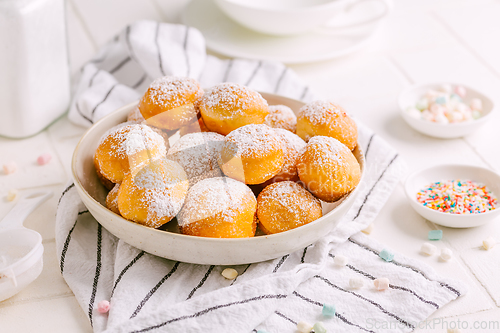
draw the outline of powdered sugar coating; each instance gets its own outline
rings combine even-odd
[[[233,131],[228,135],[226,137],[226,144],[224,145],[224,149],[231,149],[235,156],[239,156],[244,158],[259,157],[265,156],[273,151],[281,149],[281,140],[274,131],[269,126],[262,124],[251,124],[239,128]]]
[[[190,188],[187,194],[184,207],[178,216],[178,223],[181,228],[191,223],[215,216],[217,214],[222,213],[221,217],[224,222],[234,222],[235,215],[239,207],[246,206],[248,200],[253,201],[254,206],[256,202],[255,196],[248,186],[236,180],[226,177],[216,177],[202,180]]]
[[[199,103],[203,104],[205,108],[210,109],[216,108],[223,111],[219,115],[224,119],[230,119],[243,114],[248,110],[258,105],[263,105],[267,106],[267,101],[258,93],[242,85],[235,83],[226,82],[226,83],[219,84],[213,87],[204,94]]]
[[[329,101],[318,100],[307,104],[302,107],[299,111],[299,117],[306,117],[311,123],[315,125],[322,124],[326,122],[333,116],[347,116],[347,115],[344,109],[336,104]]]
[[[279,128],[287,130],[295,133],[297,122],[297,118],[295,114],[292,109],[284,105],[273,105],[269,107],[269,115],[265,119],[263,123],[273,128]]]
[[[127,122],[141,122],[145,120],[137,106],[135,106],[129,113],[127,117]]]
[[[296,164],[300,153],[306,146],[306,142],[299,137],[295,134],[287,130],[279,128],[275,128],[274,131],[281,137],[282,141],[282,146],[284,154],[284,161],[283,166],[280,172],[274,177],[269,181],[273,182],[287,180],[297,180],[297,169]]]
[[[219,167],[217,161],[224,143],[225,137],[217,133],[209,132],[200,132],[187,134],[181,137],[170,149],[167,155],[168,158],[177,162],[184,168],[190,182],[190,186],[203,179],[222,176],[222,172]]]
[[[324,136],[315,136],[310,139],[307,145],[309,150],[312,154],[314,161],[319,165],[323,165],[335,163],[333,164],[337,165],[344,166],[345,162],[341,152],[347,152],[349,151],[346,146],[336,139]]]
[[[158,105],[163,105],[167,103],[173,107],[177,107],[185,104],[185,97],[186,93],[196,94],[196,98],[202,97],[203,93],[198,82],[192,78],[184,77],[166,76],[154,80],[150,85],[147,93],[152,102]]]
[[[258,198],[257,215],[262,226],[266,233],[272,233],[281,232],[292,229],[311,222],[322,216],[322,209],[320,201],[297,183],[290,181],[282,181],[284,182],[275,183],[268,186],[259,194]]]

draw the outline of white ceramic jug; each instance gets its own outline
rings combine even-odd
[[[0,135],[15,138],[21,138],[33,135],[44,129],[67,110],[70,98],[70,84],[68,60],[66,41],[66,30],[64,4],[64,0],[0,0]]]

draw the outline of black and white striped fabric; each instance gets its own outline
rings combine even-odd
[[[377,255],[384,247],[358,232],[373,221],[398,182],[404,168],[398,154],[382,139],[359,123],[359,141],[366,156],[367,171],[364,184],[356,201],[337,229],[317,242],[301,250],[270,261],[233,267],[240,273],[233,282],[221,276],[223,266],[204,266],[171,261],[150,255],[119,240],[99,225],[82,203],[73,184],[69,184],[62,194],[57,211],[56,240],[61,272],[89,319],[95,332],[267,332],[272,333],[295,332],[297,323],[323,321],[329,332],[410,332],[437,309],[465,293],[465,287],[455,281],[448,281],[423,264],[397,254],[392,262],[385,262]],[[223,60],[206,55],[203,38],[197,30],[183,26],[144,21],[129,26],[102,50],[96,58],[84,66],[69,116],[73,122],[87,126],[119,107],[140,97],[153,78],[165,75],[193,76],[206,87],[225,81],[238,82],[259,90],[276,93],[307,101],[317,98],[292,70],[279,63],[238,59]],[[380,292],[373,289],[373,279],[386,276],[391,282],[388,290]],[[336,305],[337,311],[335,317],[328,319],[320,315],[324,303]],[[349,288],[350,277],[362,277],[366,286],[358,291]],[[104,316],[95,309],[100,300],[109,300],[112,309]],[[350,263],[345,267],[334,266],[333,258],[338,255],[348,256]]]

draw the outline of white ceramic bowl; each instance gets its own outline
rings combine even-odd
[[[461,85],[467,89],[467,94],[464,102],[468,103],[472,98],[478,98],[482,100],[483,106],[483,117],[472,121],[460,123],[442,124],[435,123],[420,119],[415,118],[408,114],[407,108],[413,106],[425,95],[428,90],[438,90],[444,83],[433,83],[413,86],[403,91],[400,95],[398,100],[401,114],[404,119],[411,127],[420,132],[427,135],[438,138],[457,138],[465,136],[475,131],[490,119],[494,109],[494,103],[489,97],[474,89],[461,84],[452,84],[452,86]]]
[[[313,243],[334,229],[351,206],[358,192],[359,185],[349,194],[335,203],[323,203],[323,217],[304,226],[282,233],[238,239],[226,239],[199,237],[180,234],[177,229],[176,224],[171,222],[167,224],[167,231],[149,228],[127,220],[105,208],[106,191],[97,178],[93,162],[93,155],[103,134],[112,127],[126,120],[127,115],[136,104],[134,103],[120,109],[105,117],[91,127],[82,138],[74,151],[72,163],[72,172],[76,188],[82,200],[96,220],[100,223],[110,232],[127,243],[152,254],[166,258],[179,261],[200,264],[235,265],[263,261],[276,258],[295,251]],[[288,106],[296,112],[305,103],[276,95],[261,93],[270,105],[283,104]],[[364,158],[360,149],[356,148],[353,152],[361,166],[361,182],[363,182],[364,168]]]
[[[451,165],[440,165],[416,172],[410,175],[405,182],[405,191],[412,208],[416,211],[423,217],[430,221],[440,225],[455,228],[465,228],[483,225],[497,219],[497,223],[500,215],[500,207],[494,210],[488,212],[476,214],[464,214],[466,215],[444,213],[424,206],[416,200],[416,194],[430,184],[439,181],[455,180],[459,179],[464,180],[469,180],[484,184],[498,198],[500,198],[500,175],[497,173],[482,167],[466,165]]]

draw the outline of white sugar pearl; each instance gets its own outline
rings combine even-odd
[[[449,122],[448,118],[446,117],[444,113],[440,114],[439,114],[435,116],[435,120],[437,123],[444,124],[448,124]]]
[[[13,201],[17,198],[18,194],[18,191],[15,189],[10,189],[7,195],[7,199],[9,202]]]
[[[238,272],[235,269],[231,268],[227,268],[223,270],[221,274],[223,277],[229,280],[233,280],[238,276]]]
[[[424,98],[417,101],[417,102],[415,106],[418,110],[422,111],[428,108],[429,104],[428,100]]]
[[[475,98],[471,100],[470,104],[470,108],[473,110],[481,111],[482,109],[482,101],[480,99],[476,98]]]
[[[368,235],[372,233],[374,229],[374,225],[372,222],[366,229],[362,230],[362,232]]]
[[[453,113],[452,111],[452,122],[458,122],[463,121],[464,117],[462,113],[454,111]]]
[[[389,279],[387,278],[379,278],[375,280],[374,281],[374,285],[377,290],[381,291],[385,290],[389,288]]]
[[[462,98],[464,98],[467,92],[465,88],[462,86],[456,86],[454,90],[456,94]]]
[[[453,253],[451,249],[447,248],[443,248],[441,251],[441,253],[440,257],[442,260],[447,261],[451,259],[453,255]]]
[[[485,250],[489,250],[493,248],[496,244],[496,240],[492,237],[490,237],[483,241],[483,247]]]
[[[334,264],[338,266],[346,266],[348,262],[348,258],[346,256],[340,255],[336,255],[334,258]]]
[[[434,121],[434,115],[428,110],[424,110],[422,113],[422,118],[425,120],[430,121]]]
[[[364,280],[360,277],[354,277],[349,280],[349,284],[350,288],[355,289],[361,289],[364,285]]]
[[[437,250],[437,247],[429,243],[426,242],[422,244],[421,251],[424,254],[429,255],[429,256],[434,254]]]
[[[313,330],[313,326],[308,323],[302,321],[297,324],[297,331],[301,333],[309,333]]]

